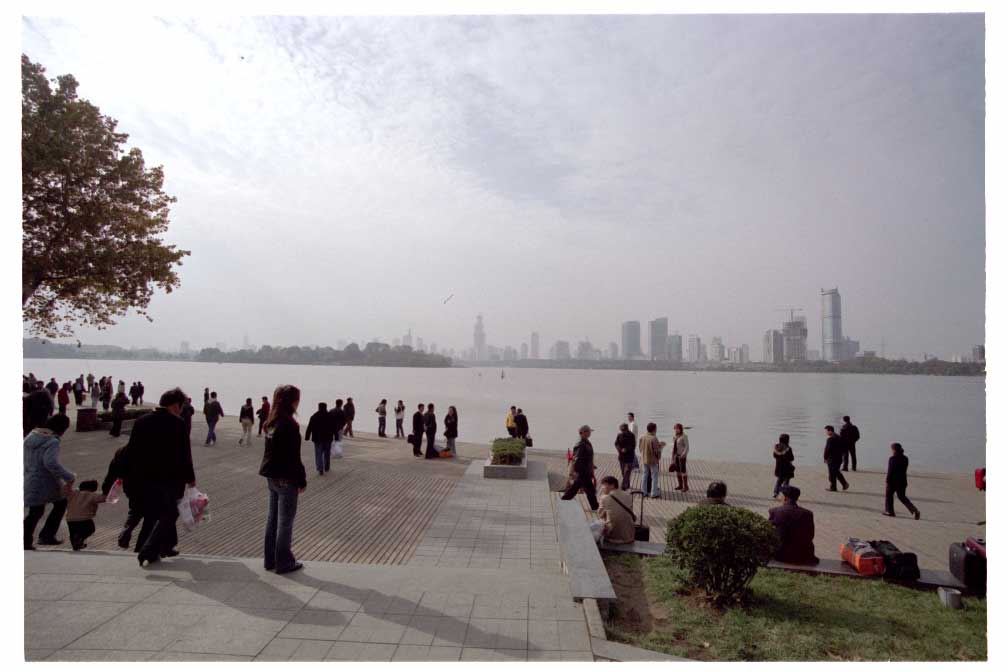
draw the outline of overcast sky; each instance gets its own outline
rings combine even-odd
[[[671,329],[748,345],[759,360],[763,331],[781,324],[783,306],[803,307],[809,321],[809,348],[820,349],[821,288],[840,287],[844,332],[873,350],[884,337],[887,355],[957,354],[984,340],[984,28],[980,15],[833,16],[766,16],[170,19],[23,19],[23,51],[54,75],[73,73],[83,96],[114,117],[151,164],[164,164],[167,191],[177,197],[168,239],[193,252],[181,269],[182,288],[151,301],[152,324],[132,315],[104,333],[81,329],[82,341],[178,349],[179,343],[240,345],[245,333],[254,344],[328,344],[413,333],[444,347],[470,347],[476,313],[483,313],[489,343],[516,346],[539,330],[545,352],[556,339],[618,342],[622,320],[641,320],[646,350],[646,320],[668,315]]]

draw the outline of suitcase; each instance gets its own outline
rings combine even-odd
[[[632,500],[635,493],[641,496],[640,515],[635,522],[634,529],[634,535],[635,541],[639,541],[648,542],[650,539],[650,527],[644,524],[644,519],[643,512],[644,500],[643,491],[639,490],[633,490],[630,492]]]
[[[975,484],[977,489],[985,491],[986,487],[985,478],[986,472],[986,468],[979,468],[975,470]]]
[[[954,543],[949,546],[949,572],[971,591],[979,595],[986,595],[986,558],[970,548],[964,543]]]
[[[884,565],[883,580],[897,582],[913,582],[919,580],[920,574],[916,553],[902,552],[891,542],[885,540],[869,541],[869,543],[883,558]]]
[[[967,547],[975,552],[985,559],[986,557],[985,538],[967,537],[966,542],[965,541]]]
[[[849,538],[840,548],[842,560],[856,570],[859,574],[867,576],[881,576],[885,571],[884,558],[869,543],[855,538]]]

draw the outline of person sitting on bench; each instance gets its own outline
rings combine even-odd
[[[815,532],[813,514],[810,510],[798,506],[797,502],[801,493],[799,488],[789,485],[782,488],[781,493],[785,499],[785,504],[769,510],[769,519],[777,531],[781,541],[779,549],[775,555],[775,560],[792,564],[818,564],[819,560],[815,555],[813,541]]]
[[[633,543],[635,539],[634,530],[634,515],[632,511],[632,497],[627,493],[619,489],[619,483],[614,476],[605,476],[600,483],[601,496],[599,504],[598,517],[604,524],[602,535],[605,540],[616,544]]]
[[[701,502],[701,505],[724,505],[727,494],[727,485],[722,481],[713,481],[708,486],[706,495],[706,499]]]

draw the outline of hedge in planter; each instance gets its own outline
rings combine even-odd
[[[491,464],[496,465],[520,465],[524,459],[525,451],[525,444],[524,439],[516,438],[497,438],[492,442],[491,457]]]
[[[714,603],[720,605],[741,602],[747,593],[748,586],[760,566],[766,565],[777,549],[779,541],[776,531],[768,520],[746,509],[724,505],[699,505],[688,509],[669,522],[666,533],[666,553],[689,573],[690,583],[697,588],[702,589]]]

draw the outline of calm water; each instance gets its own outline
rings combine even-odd
[[[236,415],[246,397],[270,396],[278,383],[293,383],[302,389],[301,416],[305,422],[321,400],[331,405],[337,397],[353,396],[357,409],[356,427],[369,433],[378,431],[374,409],[381,398],[388,398],[390,410],[398,398],[406,402],[409,418],[419,401],[435,403],[440,422],[450,403],[459,410],[461,441],[480,443],[505,434],[504,417],[511,403],[524,408],[537,448],[564,450],[576,443],[578,426],[587,422],[597,431],[591,439],[598,452],[611,452],[617,428],[628,410],[634,410],[641,430],[649,420],[658,423],[660,437],[669,437],[674,421],[689,426],[691,457],[769,464],[771,446],[782,431],[790,433],[798,464],[821,465],[824,424],[840,425],[842,415],[850,415],[861,431],[859,465],[873,469],[884,465],[890,441],[901,441],[916,470],[969,472],[985,463],[985,382],[983,378],[823,374],[648,372],[527,369],[506,369],[503,381],[499,369],[437,369],[218,364],[187,362],[149,362],[24,359],[24,370],[44,379],[71,380],[81,373],[145,382],[146,400],[154,403],[162,390],[179,384],[201,409],[203,387],[217,391],[226,413]],[[390,412],[389,431],[395,433]]]

